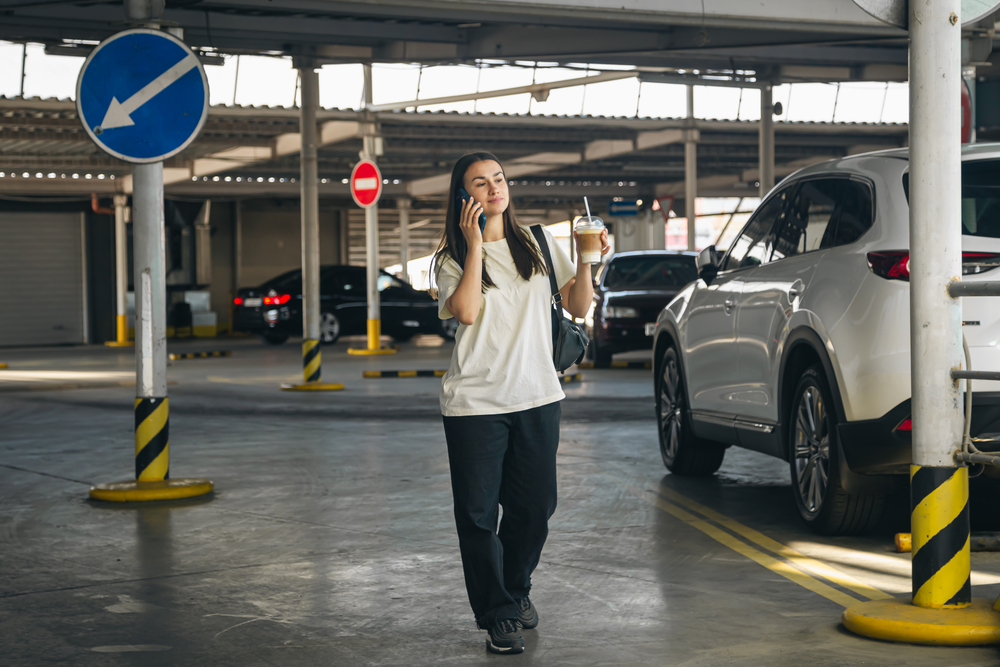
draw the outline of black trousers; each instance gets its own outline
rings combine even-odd
[[[531,586],[531,575],[537,564],[548,533],[548,520],[555,511],[557,497],[555,461],[559,438],[560,402],[509,414],[443,418],[448,448],[456,523],[468,596],[479,627],[484,628],[496,619],[515,618],[517,613],[516,599],[527,596]],[[503,516],[497,531],[499,504],[503,506]]]

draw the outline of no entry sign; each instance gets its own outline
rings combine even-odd
[[[356,204],[363,208],[370,208],[378,202],[382,189],[382,176],[376,164],[368,160],[362,160],[353,169],[350,180],[350,186],[351,194]]]

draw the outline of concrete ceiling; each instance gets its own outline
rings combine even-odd
[[[796,0],[711,0],[701,3],[690,0],[490,0],[368,0],[364,2],[312,0],[167,0],[162,17],[164,24],[182,27],[187,43],[199,48],[231,53],[278,53],[315,57],[325,62],[409,62],[442,63],[472,62],[479,58],[511,62],[519,59],[727,71],[744,69],[775,80],[899,80],[905,78],[906,33],[875,21],[849,0],[800,1]],[[0,0],[0,39],[60,44],[67,40],[102,40],[125,25],[122,1]]]

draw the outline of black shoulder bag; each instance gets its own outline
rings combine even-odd
[[[558,287],[553,263],[547,241],[541,225],[532,225],[531,230],[547,262],[550,286],[552,291],[553,357],[555,368],[560,372],[579,362],[583,359],[590,339],[580,326],[563,315],[562,298]]]

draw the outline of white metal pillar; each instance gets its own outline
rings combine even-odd
[[[962,607],[971,604],[970,572],[967,468],[958,469],[953,454],[961,448],[964,420],[959,382],[952,380],[950,371],[963,367],[960,301],[949,296],[948,284],[961,277],[961,43],[960,0],[910,0],[909,7],[910,52],[909,56],[910,106],[909,141],[910,300],[912,440],[911,492],[915,503],[911,517],[914,555],[913,604],[925,608]],[[950,502],[915,504],[947,484]],[[966,509],[955,516],[952,506]],[[918,556],[924,565],[917,567]]]
[[[318,202],[317,125],[316,117],[318,106],[318,73],[310,63],[298,68],[301,82],[300,123],[301,143],[300,164],[302,261],[303,287],[302,301],[303,311],[303,371],[305,382],[321,382],[320,332],[320,258]]]
[[[688,127],[685,139],[685,206],[687,222],[687,244],[688,250],[695,250],[696,244],[696,209],[695,205],[697,194],[697,143],[694,128],[694,85],[687,85],[687,111]]]
[[[400,257],[402,278],[409,282],[408,268],[409,254],[409,236],[410,212],[411,200],[407,198],[402,198],[397,200],[397,206],[399,213],[400,237]]]
[[[773,115],[774,111],[771,85],[764,85],[761,89],[761,100],[759,130],[759,194],[762,199],[774,186],[775,156],[775,140]]]

